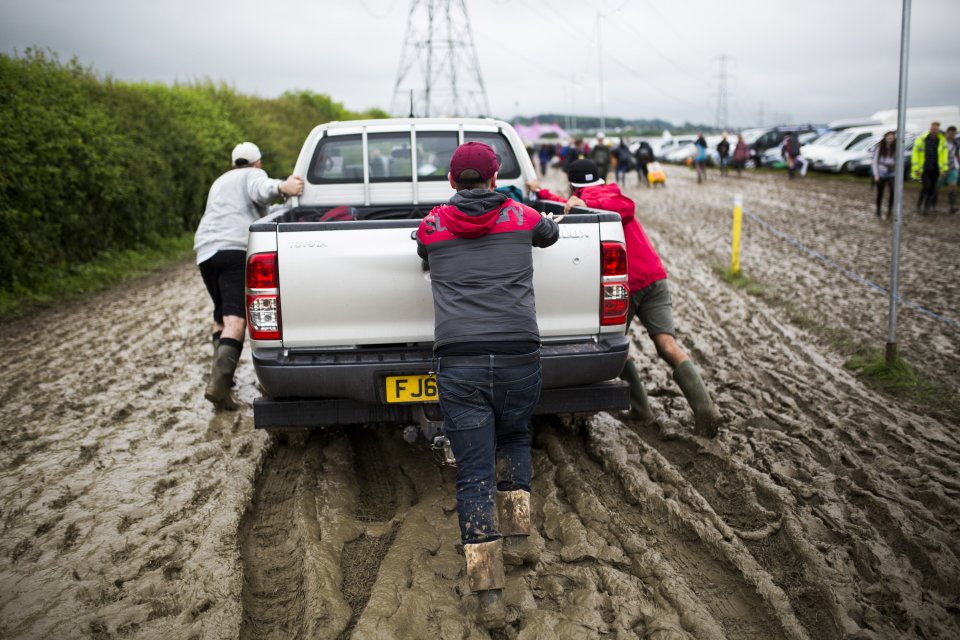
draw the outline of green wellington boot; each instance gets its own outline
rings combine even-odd
[[[505,564],[511,566],[534,565],[540,560],[540,538],[531,525],[530,502],[530,493],[524,490],[506,491],[498,491],[496,497],[499,527],[503,540],[503,559]]]
[[[720,413],[714,404],[704,383],[697,369],[692,360],[686,360],[674,369],[673,377],[694,412],[695,422],[695,434],[710,438],[716,435],[721,419]]]
[[[487,629],[503,628],[506,623],[506,611],[502,593],[505,581],[502,551],[502,539],[488,542],[464,545],[468,584],[470,591],[477,594],[478,602],[478,623]]]
[[[632,359],[628,359],[625,364],[620,376],[620,378],[628,382],[630,386],[630,391],[631,413],[635,416],[645,425],[650,424],[654,421],[655,417],[642,381],[634,363]]]
[[[213,363],[209,382],[205,390],[205,397],[216,406],[231,411],[236,410],[238,406],[231,393],[231,388],[234,375],[240,355],[240,350],[233,346],[220,344],[217,348]]]

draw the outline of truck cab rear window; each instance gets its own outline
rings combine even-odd
[[[358,134],[326,137],[318,146],[308,173],[308,180],[315,184],[350,184],[363,182],[363,158],[362,137]],[[407,133],[374,133],[368,135],[368,158],[370,182],[408,182],[412,180],[410,137]]]
[[[425,132],[417,131],[417,172],[419,181],[446,181],[451,158],[458,145],[458,137],[456,132]]]
[[[313,184],[361,184],[364,179],[362,135],[358,134],[325,137],[318,145],[306,179]],[[412,182],[413,157],[410,132],[372,133],[367,135],[368,153],[367,161],[370,182]],[[446,181],[451,157],[458,144],[458,134],[452,131],[434,132],[418,130],[416,134],[416,162],[417,180],[423,182]],[[519,163],[505,137],[499,133],[464,132],[464,141],[482,141],[494,149],[501,163],[500,178],[515,179],[521,176]]]
[[[324,138],[318,146],[307,178],[313,183],[350,183],[363,181],[362,150],[362,140],[360,135],[348,135]]]
[[[410,136],[405,133],[381,133],[379,134],[368,134],[368,159],[370,171],[370,182],[408,182],[412,180]],[[362,173],[359,180],[362,182]]]
[[[497,176],[502,179],[515,179],[520,177],[521,173],[519,163],[505,137],[501,133],[473,132],[466,131],[464,137],[464,142],[477,141],[482,142],[492,147],[497,155],[500,165],[500,169]]]

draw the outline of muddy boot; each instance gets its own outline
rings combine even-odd
[[[478,614],[477,623],[487,629],[503,628],[506,623],[506,610],[502,595],[505,579],[502,552],[502,540],[498,539],[494,541],[464,545],[468,583],[471,592],[476,593],[478,598]]]
[[[497,491],[496,499],[500,532],[503,537],[503,561],[507,566],[535,565],[540,558],[539,539],[531,525],[530,504],[530,493],[523,490],[504,492]]]
[[[954,214],[958,212],[957,199],[957,192],[953,191],[948,192],[949,212],[950,214]]]
[[[651,424],[655,418],[652,408],[650,406],[647,394],[634,362],[628,358],[620,375],[620,378],[628,382],[630,386],[630,392],[631,414],[645,425]]]
[[[232,345],[220,344],[217,349],[213,362],[210,379],[205,391],[205,398],[218,407],[232,411],[238,408],[236,403],[231,394],[231,387],[235,370],[240,356],[240,349]]]
[[[692,360],[686,360],[674,369],[673,377],[694,412],[695,422],[695,434],[711,438],[716,435],[721,418],[697,369]]]
[[[217,348],[218,350],[221,334],[220,330],[211,334],[211,340],[213,351],[214,358],[216,356]]]

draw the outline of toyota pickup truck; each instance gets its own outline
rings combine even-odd
[[[369,119],[316,126],[305,141],[293,172],[305,179],[304,192],[289,208],[250,226],[246,278],[246,308],[253,363],[264,396],[254,402],[255,426],[275,430],[342,424],[389,423],[408,426],[432,440],[441,423],[432,356],[434,316],[429,272],[417,254],[415,231],[425,214],[454,195],[446,176],[454,148],[466,141],[482,141],[494,147],[501,163],[497,187],[512,187],[531,199],[525,183],[537,175],[522,142],[510,125],[496,119]],[[536,307],[542,342],[543,391],[536,414],[575,414],[629,408],[628,388],[617,378],[629,353],[625,332],[628,296],[624,236],[618,214],[581,208],[560,221],[560,240],[548,249],[533,248]],[[562,214],[561,204],[543,201],[527,203],[548,214]]]

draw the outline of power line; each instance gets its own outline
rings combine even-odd
[[[672,93],[653,83],[647,78],[631,67],[622,62],[618,57],[614,56],[613,58],[614,62],[636,77],[644,82],[649,86],[657,90],[666,96],[689,107],[697,109],[702,109],[702,105],[697,105],[687,100]]]
[[[389,7],[384,13],[378,14],[373,11],[369,8],[364,0],[360,0],[360,6],[364,9],[366,13],[375,19],[380,20],[387,17],[393,10],[395,8],[396,2],[391,2]]]
[[[517,49],[506,44],[500,39],[490,38],[478,32],[477,37],[480,39],[495,45],[499,48],[511,52],[516,56],[521,58],[530,64],[536,67],[538,73],[547,73],[553,75],[566,81],[568,78],[567,73],[558,71],[551,67],[540,67],[541,63],[531,58],[526,54]]]
[[[659,49],[648,39],[643,41],[642,48],[644,51],[648,49],[652,51],[679,71],[685,74],[687,73],[687,69],[678,63]],[[641,31],[628,21],[623,19],[618,19],[616,23],[624,32],[635,38]]]
[[[552,6],[545,0],[539,0],[540,4],[544,7],[545,13],[534,14],[538,20],[548,19],[552,22],[554,26],[565,32],[565,35],[575,39],[574,41],[585,45],[592,44],[591,40],[583,33],[577,31],[571,27],[565,22],[556,17],[556,7]],[[526,3],[521,5],[530,8]]]

